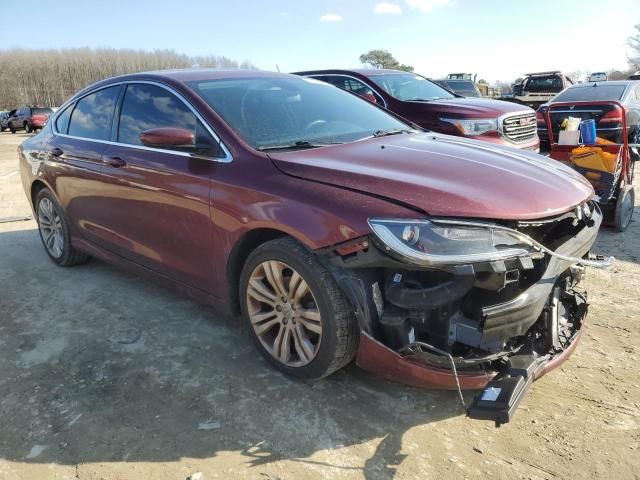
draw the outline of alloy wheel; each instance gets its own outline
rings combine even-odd
[[[46,249],[54,258],[62,257],[64,245],[64,233],[62,219],[57,209],[51,200],[45,197],[41,199],[38,205],[38,223],[40,232]]]
[[[629,224],[631,220],[633,214],[634,206],[634,196],[632,191],[627,191],[622,200],[620,207],[621,211],[620,215],[621,221],[621,227],[625,229]]]
[[[254,332],[267,351],[282,364],[291,367],[299,367],[309,364],[317,355],[322,337],[322,319],[317,303],[307,283],[302,276],[291,267],[282,261],[264,261],[255,267],[249,279],[246,294],[249,318]]]

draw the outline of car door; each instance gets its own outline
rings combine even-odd
[[[100,211],[105,208],[102,184],[103,175],[102,154],[110,137],[115,109],[122,87],[118,85],[91,92],[63,109],[53,120],[51,127],[54,133],[43,147],[43,157],[50,167],[51,177],[50,182],[54,187],[59,200],[64,208],[73,233],[93,243],[99,243],[104,233],[104,226],[100,224]]]
[[[109,233],[103,240],[108,249],[136,263],[186,284],[209,292],[212,280],[211,261],[212,256],[211,225],[209,205],[212,174],[216,168],[219,145],[213,134],[188,103],[164,86],[150,83],[127,83],[112,141],[103,154],[106,171],[105,195],[109,204],[101,213],[101,221]],[[143,145],[139,135],[146,130],[161,127],[183,128],[193,132],[196,139],[196,147],[175,147],[153,148]]]
[[[23,127],[25,122],[27,122],[29,117],[30,109],[29,107],[25,107],[20,109],[18,117],[16,124],[17,124],[17,127],[21,128]]]

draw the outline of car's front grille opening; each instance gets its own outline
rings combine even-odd
[[[509,116],[503,119],[502,128],[502,135],[512,142],[519,143],[531,140],[535,138],[537,131],[537,122],[534,111],[530,113],[518,114]]]

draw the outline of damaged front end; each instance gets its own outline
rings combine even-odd
[[[589,254],[603,217],[595,202],[588,202],[561,216],[537,221],[513,222],[471,222],[454,219],[405,220],[370,219],[373,235],[320,252],[354,306],[363,332],[356,362],[363,368],[390,379],[416,386],[450,389],[484,389],[467,411],[470,417],[495,420],[499,424],[509,421],[530,383],[565,360],[578,342],[587,309],[586,292],[579,286],[586,266],[605,268],[613,263],[613,258],[592,258]]]

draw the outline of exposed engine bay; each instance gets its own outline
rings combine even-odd
[[[580,285],[587,266],[606,267],[614,260],[590,257],[590,252],[603,216],[594,202],[588,202],[562,216],[538,221],[513,222],[491,227],[522,240],[503,239],[492,230],[492,258],[478,260],[478,255],[454,252],[461,258],[474,257],[471,263],[450,261],[452,249],[433,235],[422,243],[431,242],[416,255],[417,261],[408,262],[409,251],[402,245],[395,247],[387,232],[356,240],[322,252],[338,281],[352,301],[364,335],[402,359],[435,372],[447,372],[453,381],[438,387],[458,389],[478,388],[478,383],[464,381],[481,374],[486,388],[467,412],[471,417],[493,419],[499,424],[508,421],[530,383],[541,374],[547,364],[570,349],[579,336],[587,310],[587,295]],[[471,229],[457,231],[457,224],[476,226],[455,221],[446,224],[445,234],[454,241],[484,240]],[[396,235],[409,246],[416,235],[427,235],[416,227],[403,225]],[[430,252],[447,247],[446,255],[428,257],[422,252]],[[402,381],[394,370],[393,377]],[[388,232],[394,233],[392,223]]]

